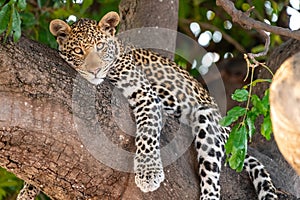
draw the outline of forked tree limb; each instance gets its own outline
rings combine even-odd
[[[280,35],[285,36],[299,40],[300,40],[300,31],[293,31],[287,28],[277,27],[279,26],[273,26],[263,22],[259,21],[256,20],[250,17],[249,18],[249,13],[245,12],[247,13],[241,11],[237,9],[236,8],[233,2],[229,0],[216,0],[216,2],[217,6],[221,6],[232,18],[232,21],[237,23],[241,25],[243,28],[248,29],[252,29],[268,31],[269,32]]]
[[[144,194],[134,185],[134,174],[118,171],[103,164],[90,153],[83,141],[74,118],[82,116],[81,120],[87,125],[98,123],[103,131],[95,134],[104,134],[113,142],[121,148],[134,152],[134,139],[120,130],[121,124],[135,126],[128,116],[119,120],[117,125],[116,119],[112,115],[111,107],[112,87],[106,82],[96,89],[85,81],[61,59],[56,51],[22,37],[18,44],[10,43],[0,45],[0,102],[1,106],[0,115],[0,165],[26,181],[40,188],[53,199],[177,199],[182,196],[198,196],[198,187],[196,175],[193,166],[193,159],[184,160],[190,155],[185,154],[185,159],[178,160],[175,164],[166,168],[166,180],[162,186],[156,193]],[[75,93],[82,98],[81,111],[74,112],[73,105],[77,101],[73,99]],[[94,107],[97,113],[90,112],[89,98],[94,99],[87,91],[95,91],[96,98]],[[172,132],[172,125],[166,126],[166,131]],[[127,107],[125,103],[121,101],[122,107]],[[129,166],[134,160],[128,160]]]

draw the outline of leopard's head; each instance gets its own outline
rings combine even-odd
[[[97,23],[96,21],[88,19],[81,19],[70,26],[63,21],[58,19],[52,20],[49,27],[50,31],[56,38],[59,48],[59,52],[62,58],[65,60],[83,76],[87,80],[96,85],[101,83],[106,76],[110,68],[111,63],[118,57],[120,50],[117,40],[115,37],[116,27],[119,22],[119,15],[115,12],[109,12]]]

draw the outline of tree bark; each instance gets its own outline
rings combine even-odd
[[[119,32],[125,32],[129,30],[137,30],[125,35],[130,36],[134,39],[130,42],[138,46],[143,45],[142,48],[151,48],[163,55],[172,59],[174,55],[176,44],[176,33],[178,22],[178,12],[179,0],[167,0],[169,1],[161,0],[154,1],[144,0],[121,0],[119,7],[121,21],[119,29]],[[149,34],[148,38],[146,38],[149,42],[149,37],[151,37],[151,43],[145,44],[143,39],[139,40],[137,39],[141,31],[143,35]],[[155,28],[150,30],[149,27]]]
[[[87,148],[78,127],[82,123],[89,127],[95,124],[101,127],[104,134],[119,147],[134,152],[134,139],[121,131],[119,127],[134,127],[133,121],[127,118],[115,119],[111,105],[112,87],[107,82],[95,88],[84,80],[58,56],[57,52],[23,37],[18,44],[8,43],[0,46],[0,100],[1,104],[0,117],[0,161],[1,165],[21,178],[37,187],[41,188],[47,195],[54,199],[151,199],[155,198],[166,199],[177,199],[199,193],[193,169],[192,159],[187,159],[190,155],[186,154],[185,159],[181,159],[171,166],[166,168],[166,180],[161,188],[157,192],[144,194],[135,186],[133,174],[115,170],[103,164],[95,158],[92,149]],[[127,103],[122,100],[115,99],[116,102],[124,108]],[[74,104],[80,102],[81,110],[74,110]],[[167,122],[166,131],[171,132],[171,122]],[[121,116],[123,111],[115,111],[115,116]],[[177,169],[176,165],[181,165],[186,167]],[[90,110],[91,105],[97,113]],[[89,99],[94,99],[92,106]],[[91,140],[98,138],[96,134]],[[74,98],[80,96],[80,101]],[[129,165],[134,160],[128,160]],[[195,183],[190,185],[189,181]]]

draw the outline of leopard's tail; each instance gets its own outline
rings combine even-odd
[[[258,199],[261,200],[276,200],[279,198],[278,197],[276,193],[276,189],[273,184],[270,176],[263,165],[255,158],[251,156],[247,155],[246,156],[244,163],[244,169],[248,172],[249,176],[252,181],[256,191],[258,195]]]

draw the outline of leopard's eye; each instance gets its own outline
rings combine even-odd
[[[104,43],[98,43],[97,46],[97,51],[99,51],[103,49],[104,47]]]
[[[81,48],[77,47],[75,49],[74,47],[74,51],[76,54],[80,54],[83,55],[83,52]]]

